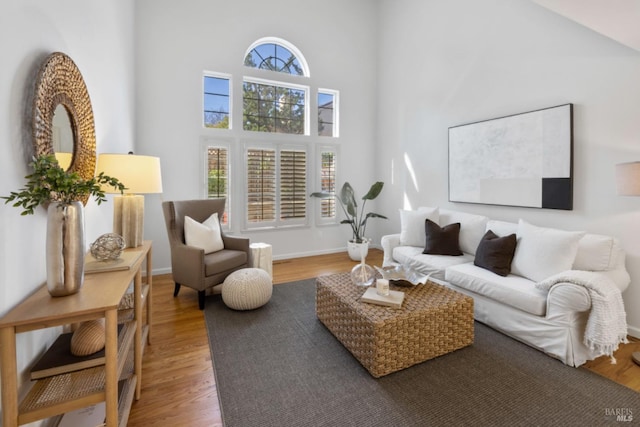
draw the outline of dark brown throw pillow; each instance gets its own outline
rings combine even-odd
[[[517,241],[516,235],[512,234],[507,236],[499,237],[489,229],[483,237],[480,242],[477,249],[474,261],[474,265],[488,270],[501,276],[506,276],[510,273],[511,263],[515,252]]]
[[[427,218],[425,221],[425,228],[426,244],[422,254],[445,255],[458,256],[463,255],[458,243],[460,228],[460,223],[454,223],[442,227]]]

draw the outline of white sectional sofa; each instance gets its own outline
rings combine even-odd
[[[592,310],[592,287],[583,285],[585,281],[597,285],[605,284],[619,294],[629,286],[630,278],[625,268],[625,254],[614,237],[537,227],[522,221],[515,223],[492,220],[483,216],[436,208],[421,208],[415,211],[401,211],[402,233],[383,236],[382,243],[384,254],[384,266],[403,265],[424,274],[431,274],[431,279],[474,298],[474,313],[477,320],[550,355],[571,366],[579,366],[587,361],[608,353],[599,347],[585,345],[585,333],[588,321],[591,329],[599,327],[594,321],[589,321]],[[510,273],[504,277],[474,264],[474,255],[487,229],[499,236],[517,235],[517,242]],[[441,226],[460,222],[459,246],[463,254],[459,256],[423,254],[425,242],[424,233],[424,219],[430,219]],[[535,285],[546,280],[548,286],[544,288]],[[625,315],[623,311],[615,314],[624,319]],[[623,330],[626,336],[626,321]]]

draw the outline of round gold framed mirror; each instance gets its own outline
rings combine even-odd
[[[34,150],[36,155],[55,154],[58,159],[69,158],[68,170],[76,172],[84,179],[90,179],[94,176],[96,160],[96,142],[93,112],[87,88],[81,73],[71,58],[59,51],[48,56],[41,67],[36,81],[33,123]],[[63,167],[63,160],[59,160]]]

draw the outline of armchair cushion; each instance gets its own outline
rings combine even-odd
[[[205,276],[211,276],[246,266],[248,262],[248,255],[246,252],[235,250],[224,249],[224,250],[219,251],[205,255],[204,261],[205,265]]]
[[[207,255],[208,254],[222,250],[225,247],[222,239],[217,211],[202,223],[197,222],[189,216],[185,216],[184,221],[184,227],[185,243],[189,246],[197,247],[203,249]]]

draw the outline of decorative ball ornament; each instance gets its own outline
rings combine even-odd
[[[96,259],[100,261],[112,261],[119,258],[125,246],[125,242],[123,237],[114,233],[107,233],[99,237],[96,241],[91,244],[90,249],[91,255]]]
[[[101,350],[105,347],[105,331],[104,318],[82,322],[73,334],[71,339],[70,350],[73,355],[78,356],[87,356]]]

